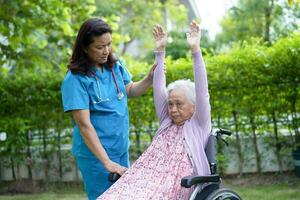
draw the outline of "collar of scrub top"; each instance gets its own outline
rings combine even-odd
[[[99,101],[95,101],[92,103],[98,103],[105,102],[109,101],[109,98],[101,98],[101,91],[99,82],[99,78],[97,76],[95,72],[92,73],[96,80],[97,87],[99,94],[97,94],[98,100]],[[123,92],[120,89],[116,80],[115,74],[113,70],[114,69],[109,69],[111,72],[115,85],[117,89],[117,92],[118,100],[122,100],[124,96]],[[96,70],[98,69],[95,66]],[[103,65],[102,67],[104,67]]]

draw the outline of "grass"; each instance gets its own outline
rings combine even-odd
[[[241,178],[235,177],[228,178],[228,176],[224,181],[224,186],[232,189],[238,193],[243,199],[248,200],[298,200],[300,199],[300,178],[296,176],[293,172],[287,172],[280,174],[273,173],[261,174],[249,174],[245,175]]]
[[[233,190],[237,192],[243,199],[248,200],[255,200],[259,199],[260,200],[299,200],[300,198],[300,184],[296,187],[286,184],[276,184],[274,185],[270,185],[266,186],[266,185],[261,186],[249,187],[233,187]]]
[[[281,175],[271,174],[268,175],[247,175],[242,178],[238,178],[234,177],[224,179],[223,182],[224,187],[230,188],[237,192],[244,200],[300,200],[300,178],[295,176],[292,174],[283,174]],[[29,194],[7,195],[0,195],[0,200],[63,200],[85,200],[86,198],[81,185],[66,185],[68,186],[59,185],[59,187],[51,187],[48,192],[46,192],[35,194]]]
[[[26,194],[4,195],[0,195],[0,200],[54,200],[85,200],[87,199],[85,194],[83,190],[83,186],[82,183],[60,183],[50,184],[47,186],[43,185],[45,184],[37,183],[36,186],[36,193],[32,194]],[[27,182],[22,182],[24,183],[12,185],[16,188],[27,188],[27,192],[31,190],[33,190],[29,183]],[[10,184],[8,183],[2,186],[3,189],[6,186]],[[8,187],[6,188],[10,188],[12,187]],[[49,189],[44,189],[47,188]]]
[[[1,200],[55,200],[53,199],[58,200],[85,200],[86,198],[85,194],[83,192],[81,193],[73,194],[75,193],[70,193],[67,191],[64,193],[60,193],[62,194],[52,192],[42,193],[43,194],[25,195],[25,194],[10,196],[6,195],[2,196],[1,194],[0,199]]]

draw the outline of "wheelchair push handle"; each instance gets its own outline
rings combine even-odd
[[[113,172],[109,173],[108,180],[112,182],[116,182],[121,176],[117,173],[111,173]]]
[[[232,132],[228,130],[224,129],[221,129],[221,128],[216,131],[217,136],[225,135],[230,136],[232,135]]]
[[[218,129],[219,130],[215,131],[215,136],[217,140],[219,140],[223,141],[226,145],[227,146],[228,146],[228,142],[222,138],[223,135],[230,136],[232,135],[232,132],[228,130],[224,129],[220,129],[222,128]]]

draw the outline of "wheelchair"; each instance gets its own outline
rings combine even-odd
[[[217,163],[215,158],[216,156],[216,146],[217,142],[221,140],[227,145],[229,144],[221,137],[224,135],[230,136],[231,132],[227,130],[222,129],[218,129],[209,136],[207,146],[206,144],[205,152],[209,162],[210,169],[211,175],[205,176],[189,176],[181,178],[181,186],[187,188],[195,187],[189,199],[190,200],[242,200],[242,198],[235,192],[230,189],[226,188],[221,188],[221,179],[217,171]],[[120,175],[116,173],[110,173],[108,179],[113,182],[117,181],[120,177]]]
[[[229,144],[221,137],[224,135],[230,136],[231,132],[227,130],[222,129],[218,129],[213,133],[209,136],[207,146],[206,144],[205,152],[209,163],[211,175],[205,176],[189,176],[182,178],[181,182],[181,186],[186,187],[184,188],[189,188],[193,186],[195,187],[189,199],[190,200],[241,200],[241,197],[235,192],[230,189],[226,188],[221,188],[221,178],[217,172],[216,151],[216,143],[221,140],[227,145]]]

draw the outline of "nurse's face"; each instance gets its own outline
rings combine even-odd
[[[168,112],[170,117],[175,124],[180,125],[184,124],[185,121],[191,118],[194,112],[194,105],[190,102],[186,96],[184,91],[180,89],[174,89],[169,93],[168,102]]]
[[[111,51],[111,44],[112,40],[111,35],[110,33],[106,33],[99,36],[97,36],[93,38],[93,42],[85,49],[85,52],[88,56],[90,60],[94,65],[106,63],[108,58],[108,56]]]

